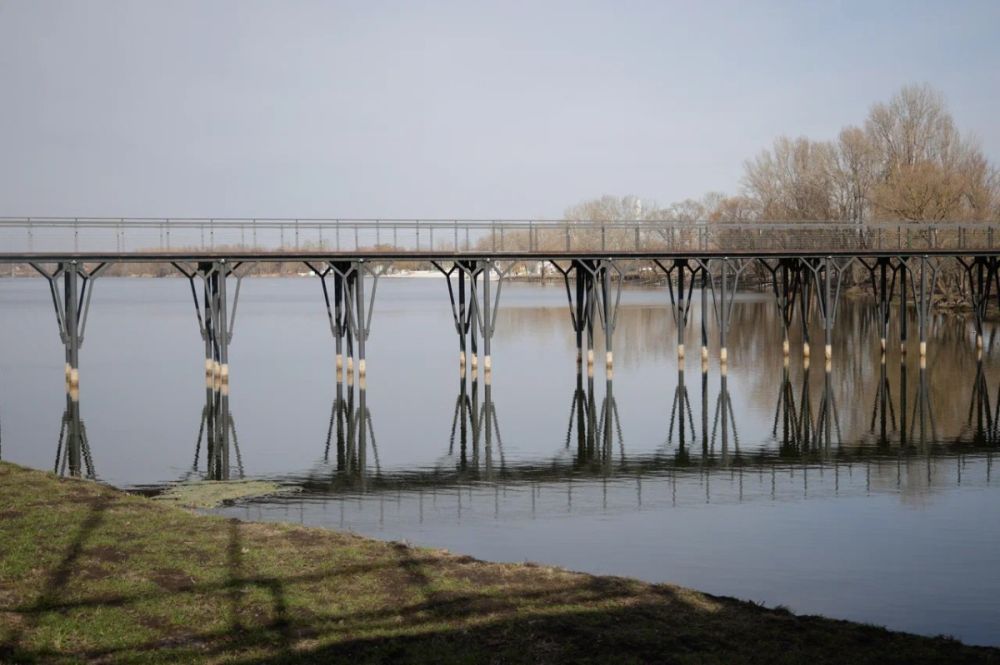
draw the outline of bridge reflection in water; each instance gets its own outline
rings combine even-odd
[[[913,498],[939,488],[991,483],[992,458],[1000,443],[1000,405],[993,402],[981,362],[970,387],[969,407],[959,431],[940,436],[928,391],[927,369],[911,377],[904,363],[891,369],[882,364],[873,393],[863,397],[873,405],[867,431],[845,440],[829,372],[812,378],[807,367],[795,378],[786,366],[781,375],[769,439],[743,449],[727,381],[714,388],[704,374],[691,386],[679,372],[672,402],[664,412],[665,436],[657,449],[629,452],[626,423],[620,420],[612,380],[596,382],[584,372],[579,373],[569,402],[567,434],[548,457],[509,459],[504,450],[502,420],[491,387],[468,378],[459,381],[448,440],[441,442],[443,453],[434,463],[417,469],[400,469],[381,458],[365,387],[339,383],[319,464],[305,474],[284,476],[280,481],[301,488],[301,493],[257,501],[227,511],[256,519],[296,519],[293,513],[321,510],[328,526],[387,525],[392,520],[423,523],[424,519],[519,518],[574,512],[617,512],[696,503],[725,503],[760,500],[785,501],[886,492]],[[328,523],[329,506],[339,506],[339,519]]]
[[[670,407],[665,410],[665,435],[659,448],[630,453],[611,378],[596,383],[592,373],[578,372],[569,404],[566,435],[550,456],[508,460],[504,448],[501,417],[490,385],[477,381],[474,374],[459,379],[448,438],[436,463],[417,469],[400,469],[380,459],[375,424],[364,382],[337,381],[320,462],[310,471],[276,478],[304,492],[266,501],[279,511],[291,503],[349,499],[362,512],[369,503],[416,501],[421,507],[427,496],[437,505],[450,501],[458,515],[481,493],[493,494],[498,512],[503,496],[515,503],[527,493],[534,514],[541,491],[563,495],[566,509],[581,509],[581,494],[601,487],[599,507],[590,496],[582,503],[607,510],[610,496],[628,486],[629,501],[616,507],[642,507],[651,497],[705,501],[794,498],[862,491],[899,490],[914,482],[925,488],[991,480],[993,455],[1000,446],[1000,388],[993,398],[982,361],[978,360],[969,390],[968,406],[958,432],[939,432],[929,391],[928,369],[919,369],[915,378],[904,362],[892,371],[882,362],[871,395],[867,431],[849,441],[844,438],[830,372],[811,378],[808,363],[796,378],[786,365],[781,372],[768,439],[741,450],[737,417],[725,376],[714,391],[705,372],[691,385],[679,370]],[[246,477],[227,385],[208,380],[190,470],[179,479],[233,480]],[[97,478],[77,388],[68,389],[56,446],[54,472],[63,475]],[[895,388],[889,377],[897,372]]]
[[[85,424],[81,416],[78,387],[67,388],[66,395],[66,405],[62,417],[57,446],[54,472],[60,475],[92,479],[96,478],[95,470]]]

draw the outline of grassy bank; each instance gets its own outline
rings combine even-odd
[[[205,516],[84,481],[66,480],[0,463],[0,661],[7,662],[494,662],[672,662],[951,663],[1000,662],[1000,651],[967,647],[950,640],[924,638],[841,621],[795,615],[676,587],[571,573],[549,567],[489,564],[442,552],[377,541],[341,533],[274,524],[243,523]]]

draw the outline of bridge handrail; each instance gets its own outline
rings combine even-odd
[[[205,251],[224,247],[266,252],[279,252],[306,247],[351,252],[393,252],[398,254],[444,251],[518,252],[536,255],[555,251],[682,252],[854,252],[927,250],[948,251],[1000,250],[993,237],[1000,232],[1000,222],[907,222],[777,221],[755,222],[648,220],[484,219],[311,218],[165,217],[0,217],[0,253],[83,252],[149,253],[184,248]]]
[[[781,220],[746,222],[696,220],[638,220],[634,219],[612,220],[530,218],[516,219],[371,218],[325,218],[241,217],[0,217],[0,226],[16,227],[41,226],[72,228],[104,228],[124,225],[156,228],[165,224],[178,227],[199,227],[203,226],[236,227],[251,225],[288,228],[324,226],[357,227],[395,226],[452,228],[457,225],[461,228],[488,228],[573,227],[582,225],[611,228],[671,229],[713,228],[730,231],[805,230],[851,230],[855,231],[906,228],[914,230],[952,230],[960,228],[983,229],[991,228],[1000,230],[1000,223],[984,221],[943,221],[927,222],[897,221],[879,221],[859,223],[839,221],[799,221]]]

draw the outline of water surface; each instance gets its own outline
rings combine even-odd
[[[153,488],[192,477],[271,478],[303,490],[293,496],[235,504],[218,511],[242,518],[293,521],[449,549],[492,560],[545,562],[581,570],[672,582],[719,594],[928,634],[950,634],[972,643],[1000,644],[1000,515],[994,469],[1000,356],[989,347],[978,363],[968,324],[949,317],[934,320],[926,371],[918,368],[915,342],[904,363],[894,348],[882,364],[873,317],[865,305],[845,302],[837,323],[831,374],[818,362],[806,370],[793,332],[791,362],[783,364],[780,322],[767,295],[741,294],[735,307],[728,377],[722,382],[713,345],[711,369],[703,376],[697,352],[698,293],[683,375],[675,358],[676,337],[664,289],[626,289],[615,339],[615,380],[576,374],[574,337],[561,286],[505,285],[494,341],[492,385],[459,381],[457,343],[444,281],[434,279],[384,279],[379,285],[368,355],[367,388],[335,384],[334,351],[318,280],[253,278],[244,282],[231,352],[232,377],[227,402],[207,405],[200,337],[186,281],[107,278],[98,282],[81,356],[80,401],[67,400],[63,387],[63,355],[46,286],[37,279],[0,279],[0,456],[23,465],[90,476],[124,488]],[[206,419],[231,426],[226,450],[210,445]],[[69,427],[78,424],[87,444],[70,445]]]

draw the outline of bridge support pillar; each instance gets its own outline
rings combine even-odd
[[[446,270],[440,262],[431,262],[446,278],[455,329],[459,337],[459,363],[460,375],[464,377],[466,373],[466,364],[471,351],[470,371],[475,378],[478,374],[478,358],[480,335],[483,358],[484,380],[488,385],[491,381],[492,365],[491,346],[504,278],[511,267],[501,268],[491,259],[481,261],[471,260],[457,260]],[[493,273],[497,274],[496,293],[492,293]],[[452,279],[452,274],[457,276],[457,285]]]
[[[595,312],[600,321],[604,338],[606,374],[613,376],[613,337],[617,322],[617,316],[623,279],[623,273],[614,261],[597,259],[578,259],[571,262],[569,268],[564,268],[554,261],[553,266],[563,275],[573,328],[576,335],[578,369],[582,364],[584,333],[586,333],[588,375],[592,375],[594,363],[593,339]],[[570,285],[569,274],[573,272],[575,280],[575,297]]]
[[[593,266],[581,260],[575,260],[565,269],[556,262],[552,262],[553,267],[563,275],[572,325],[576,340],[576,361],[578,372],[582,372],[585,342],[587,349],[587,362],[588,376],[593,376],[593,345],[596,296]],[[573,288],[570,284],[571,272],[573,276]]]
[[[719,287],[717,293],[713,279],[709,281],[712,292],[713,304],[719,328],[720,350],[719,348],[720,370],[724,377],[728,371],[728,335],[731,325],[732,314],[740,279],[743,273],[751,264],[749,260],[724,257],[720,259],[711,259],[700,262],[701,268],[710,273],[713,264],[718,264],[720,273],[718,281]]]
[[[513,264],[503,268],[494,259],[455,261],[448,270],[434,260],[433,265],[444,275],[448,286],[448,296],[451,302],[452,317],[458,337],[458,351],[459,374],[465,376],[466,362],[470,360],[469,369],[474,381],[478,378],[480,344],[483,352],[483,378],[487,385],[492,381],[493,366],[492,345],[503,282]],[[492,292],[494,272],[496,276],[496,293]],[[452,275],[457,275],[457,286],[452,280]]]
[[[701,306],[700,310],[701,316],[701,356],[702,370],[703,374],[707,374],[709,357],[708,340],[708,330],[707,323],[709,311],[708,302],[708,293],[711,282],[711,276],[705,264],[702,264],[700,269],[701,277],[700,291],[701,299]]]
[[[473,323],[476,300],[470,299],[466,281],[472,283],[481,275],[482,271],[475,261],[456,261],[446,270],[440,262],[431,262],[446,278],[455,329],[459,339],[459,367],[460,377],[465,377],[471,350],[472,371],[476,372],[478,367],[476,329]],[[452,278],[454,274],[456,278],[454,283]]]
[[[899,284],[899,311],[898,315],[899,335],[899,346],[901,357],[901,362],[905,362],[907,351],[908,329],[909,327],[907,305],[908,293],[907,289],[908,285],[909,270],[908,263],[909,257],[901,257],[898,261],[896,268],[900,273]]]
[[[600,291],[601,317],[604,335],[606,370],[606,376],[609,382],[613,375],[613,336],[616,328],[623,280],[624,276],[621,270],[613,260],[601,261],[600,268],[601,291]],[[612,300],[612,271],[617,272],[616,286]],[[609,384],[609,400],[610,398],[610,382]]]
[[[771,275],[772,289],[779,312],[782,324],[782,352],[786,367],[790,353],[789,332],[794,314],[796,301],[802,284],[802,272],[797,260],[788,258],[781,258],[772,263],[769,259],[760,259],[760,263],[766,268]]]
[[[930,308],[936,286],[940,264],[938,259],[924,255],[919,257],[904,257],[899,260],[898,269],[902,273],[900,296],[900,343],[901,353],[905,355],[907,338],[906,289],[907,281],[913,296],[917,315],[918,337],[918,350],[921,366],[925,366],[927,347],[927,333],[930,317]],[[978,299],[973,288],[973,297],[974,311]],[[977,330],[977,341],[979,335]]]
[[[905,263],[901,261],[893,262],[889,256],[880,256],[869,262],[862,258],[857,259],[859,263],[867,269],[872,290],[875,297],[879,328],[879,338],[881,358],[881,363],[885,364],[889,326],[891,315],[891,302],[896,289],[897,279],[902,284],[906,284]],[[905,323],[902,319],[900,323],[901,336],[905,338]],[[905,318],[905,305],[900,309],[901,319]],[[905,291],[901,289],[901,300],[905,298]]]
[[[811,274],[811,281],[815,286],[817,307],[824,329],[824,350],[825,368],[827,372],[831,371],[833,352],[833,328],[839,308],[840,292],[843,281],[843,276],[853,263],[855,259],[851,257],[845,258],[835,258],[830,255],[822,259],[803,259],[802,262]],[[804,317],[807,313],[807,309],[803,307]]]
[[[40,264],[31,263],[32,268],[46,279],[50,292],[59,330],[60,338],[65,348],[65,362],[64,369],[67,393],[78,395],[79,379],[79,353],[82,346],[94,283],[107,264],[103,262],[88,272],[85,266],[76,260],[58,264],[52,273]]]
[[[692,301],[693,291],[698,274],[704,271],[703,267],[691,267],[687,258],[679,258],[674,260],[672,265],[664,265],[660,260],[654,260],[655,264],[666,274],[666,278],[671,307],[671,312],[677,332],[677,356],[679,365],[682,370],[685,361],[686,339],[686,333]],[[685,283],[685,275],[689,275],[690,279]],[[676,288],[674,277],[676,271]]]
[[[976,256],[968,260],[962,257],[956,257],[965,273],[971,301],[976,338],[977,357],[981,358],[984,345],[984,325],[988,304],[995,288],[998,295],[1000,295],[1000,259],[993,256]]]
[[[239,268],[247,264],[220,259],[199,262],[193,267],[176,262],[171,264],[188,279],[201,336],[205,344],[205,367],[206,405],[203,411],[195,462],[196,469],[203,432],[206,443],[207,477],[214,480],[224,480],[230,477],[229,455],[231,442],[236,446],[236,434],[229,404],[229,383],[230,379],[229,348],[232,339],[242,280],[245,273],[240,273]],[[231,311],[228,283],[231,276],[236,280]],[[195,283],[196,277],[202,281],[201,298]],[[237,462],[240,454],[237,445]]]
[[[355,261],[330,261],[321,266],[306,262],[306,266],[320,278],[330,329],[335,342],[335,368],[337,385],[346,379],[347,385],[353,385],[356,361],[358,380],[363,382],[367,372],[366,357],[366,343],[370,335],[372,314],[379,277],[384,273],[388,266],[384,264],[374,267],[362,258]],[[366,277],[371,277],[371,293],[366,295]],[[332,276],[332,307],[331,302],[331,288],[326,279]]]
[[[224,259],[213,261],[202,261],[192,267],[176,262],[171,264],[188,279],[201,335],[205,345],[205,362],[206,384],[218,391],[224,387],[227,397],[230,371],[228,351],[233,335],[233,331],[243,275],[237,271],[244,264],[240,262],[234,264]],[[236,281],[231,310],[229,308],[228,279],[233,276]],[[196,277],[202,280],[202,295],[200,301],[195,281]]]

